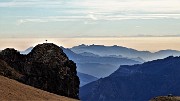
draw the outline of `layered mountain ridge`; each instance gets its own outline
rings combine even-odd
[[[137,62],[137,60],[141,62],[143,62],[143,60],[148,61],[150,61],[158,59],[162,59],[169,56],[178,56],[180,55],[180,51],[167,49],[168,50],[161,50],[157,52],[141,51],[139,51],[135,49],[125,47],[121,46],[114,45],[114,46],[95,45],[94,44],[92,45],[88,45],[82,44],[82,45],[71,47],[73,48],[69,48],[74,52],[80,54],[84,53],[88,53],[95,54],[101,56],[114,56],[118,57],[117,56],[122,58],[122,57],[136,60]]]
[[[171,94],[176,95],[174,96],[180,95],[180,88],[179,86],[180,82],[179,77],[180,79],[180,66],[179,68],[180,61],[180,57],[175,57],[171,56],[164,59],[161,59],[148,62],[141,64],[129,66],[121,66],[119,69],[109,76],[98,80],[88,84],[80,88],[80,99],[83,101],[147,101],[157,96],[165,96],[169,94]]]

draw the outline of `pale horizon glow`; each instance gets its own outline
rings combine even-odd
[[[180,50],[180,47],[176,47],[180,45],[180,37],[118,37],[120,38],[12,38],[0,39],[0,50],[2,50],[6,48],[14,48],[20,51],[22,51],[32,46],[36,46],[34,45],[45,43],[45,40],[47,39],[49,43],[53,43],[59,46],[62,46],[66,48],[71,48],[71,47],[83,44],[90,45],[94,44],[97,45],[114,46],[112,45],[124,46],[122,47],[132,48],[141,51],[147,51],[156,52],[160,50],[164,50],[168,49],[175,50]]]
[[[169,49],[180,50],[179,46],[180,44],[180,0],[0,0],[0,42],[0,49],[7,47],[13,47],[20,50],[24,50],[29,47],[41,43],[46,39],[57,44],[65,47],[69,47],[76,46],[82,44],[86,44],[109,45],[107,46],[117,45],[135,49],[140,50],[146,50],[154,52],[160,50]]]

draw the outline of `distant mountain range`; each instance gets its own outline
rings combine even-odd
[[[172,55],[176,56],[180,55],[180,51],[172,50],[163,50],[153,53],[152,53],[148,51],[140,51],[133,49],[120,46],[115,46],[117,45],[112,46],[94,45],[87,45],[81,44],[83,45],[76,46],[72,48],[68,49],[63,47],[61,47],[63,50],[71,60],[73,60],[77,65],[77,71],[83,73],[99,78],[108,76],[116,70],[117,70],[120,65],[130,65],[143,63],[143,62],[151,60],[164,58]],[[29,53],[32,49],[34,47],[31,47],[21,52],[21,54],[25,54]]]
[[[128,48],[120,46],[115,45],[113,46],[96,45],[85,45],[84,44],[70,48],[73,52],[80,54],[85,53],[89,53],[101,56],[120,56],[121,58],[124,57],[132,59],[132,58],[136,59],[137,58],[141,58],[141,60],[149,61],[158,59],[162,59],[169,56],[180,56],[180,51],[172,50],[163,50],[156,52],[153,53],[148,51],[140,51],[130,48]]]
[[[22,54],[27,54],[31,52],[31,50],[35,47],[30,47],[25,50],[20,52]]]
[[[80,85],[80,87],[85,85],[93,81],[95,81],[99,79],[95,77],[90,75],[78,72],[77,74],[80,80],[81,80]]]
[[[118,67],[110,64],[106,64],[94,63],[77,63],[77,71],[91,75],[99,78],[108,76],[112,73],[118,69]]]
[[[141,62],[130,59],[125,58],[111,57],[105,57],[93,55],[91,56],[87,55],[85,56],[81,54],[78,54],[73,52],[69,49],[68,49],[61,47],[66,54],[69,58],[70,59],[74,61],[77,65],[77,71],[83,73],[94,76],[98,78],[105,77],[109,75],[115,71],[116,70],[117,70],[120,65],[130,65],[143,63]]]
[[[179,87],[180,81],[180,57],[175,57],[171,56],[164,59],[161,59],[148,62],[141,64],[129,66],[125,65],[126,66],[122,66],[116,71],[109,76],[98,80],[88,84],[80,88],[80,99],[83,101],[147,101],[157,96],[165,96],[169,94],[178,95],[180,95],[180,85]]]

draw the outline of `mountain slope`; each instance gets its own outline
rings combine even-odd
[[[90,75],[78,72],[77,74],[81,82],[80,83],[80,87],[85,85],[93,81],[99,80],[98,79],[98,78]]]
[[[79,54],[79,53],[83,53],[85,52],[95,54],[101,56],[108,56],[112,55],[121,56],[129,58],[137,58],[139,57],[144,60],[149,61],[158,59],[162,59],[169,56],[180,56],[180,51],[170,50],[162,50],[154,53],[147,51],[140,51],[130,48],[128,48],[120,46],[115,46],[117,45],[112,46],[96,45],[83,45],[85,44],[77,46],[71,48],[72,51]]]
[[[1,101],[5,101],[8,100],[8,101],[12,100],[16,101],[17,100],[22,100],[20,101],[25,100],[23,101],[28,100],[35,100],[40,101],[44,100],[43,101],[49,100],[58,101],[56,100],[61,101],[77,101],[77,100],[61,96],[56,95],[42,90],[31,87],[27,85],[22,84],[14,80],[6,78],[7,77],[0,76],[0,99]]]
[[[134,60],[133,60],[125,58],[109,57],[101,57],[93,55],[94,56],[83,56],[79,54],[77,54],[71,51],[70,49],[62,48],[65,53],[66,53],[69,58],[77,63],[77,71],[83,73],[91,75],[99,78],[108,76],[109,75],[115,71],[116,70],[117,70],[120,65],[126,65],[138,64],[142,63]]]
[[[0,59],[0,75],[5,76],[12,79],[19,80],[19,78],[22,78],[24,76],[18,72],[14,69],[9,66],[6,62]]]
[[[27,54],[31,52],[31,50],[35,47],[29,47],[29,48],[23,51],[20,51],[20,54]]]
[[[94,63],[77,63],[77,68],[78,66],[77,71],[78,71],[82,73],[88,74],[96,77],[100,78],[108,76],[112,73],[118,69],[118,67],[110,64],[106,64]]]
[[[80,88],[80,96],[81,100],[86,101],[146,101],[157,96],[161,96],[171,94],[176,95],[180,95],[180,85],[179,87],[180,81],[180,66],[179,68],[180,62],[180,57],[168,57],[168,58],[156,60],[142,64],[130,66],[122,66],[116,71],[114,73],[107,77],[88,84]]]
[[[95,63],[108,64],[112,64],[116,66],[124,65],[128,65],[137,64],[141,63],[141,62],[130,59],[125,58],[109,57],[103,56],[105,57],[91,56],[83,56],[79,54],[74,53],[74,52],[69,49],[62,48],[65,53],[66,53],[68,57],[77,63]]]

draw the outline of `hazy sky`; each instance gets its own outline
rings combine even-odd
[[[180,37],[120,37],[118,38],[48,38],[48,42],[58,44],[56,45],[62,46],[66,48],[68,48],[79,45],[83,43],[87,45],[93,45],[91,44],[102,45],[111,46],[115,45],[122,46],[139,50],[146,51],[146,50],[154,52],[156,51],[163,50],[167,49],[180,50],[180,47],[178,47],[180,44]],[[14,48],[18,50],[24,50],[35,45],[44,43],[47,38],[8,38],[4,39],[1,39],[0,42],[0,50],[1,50],[5,48]]]
[[[155,36],[174,35],[180,35],[180,0],[0,0],[0,32],[1,38],[14,37],[94,37],[99,36],[97,37],[105,36],[103,37],[114,36],[142,36],[151,35]]]

